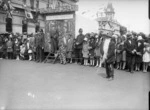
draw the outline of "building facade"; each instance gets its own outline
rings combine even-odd
[[[17,32],[18,33],[22,34],[23,32],[23,23],[25,22],[23,22],[26,17],[25,13],[24,4],[24,0],[11,0],[11,4],[14,8],[14,10],[12,12],[12,19],[11,17],[12,21],[10,25],[8,25],[10,28],[12,23],[12,32],[15,33]],[[37,23],[38,23],[38,26],[39,24],[41,28],[45,29],[45,18],[44,16],[39,14],[38,19],[36,24],[35,22],[31,20],[27,20],[27,30],[26,30],[28,34],[32,33],[35,33],[35,31]],[[7,22],[6,18],[7,20],[7,15],[6,11],[2,10],[0,10],[0,33],[3,32],[7,32]],[[29,10],[30,10],[33,15],[35,15],[36,11],[35,9],[36,8],[32,9],[31,8],[34,3],[34,7],[37,7],[36,6],[36,1],[38,0],[32,0],[34,1],[32,5],[32,2],[30,0],[26,0],[26,5]],[[46,7],[47,1],[45,0],[40,0],[39,3],[39,8],[41,8]]]
[[[108,3],[107,7],[104,9],[104,13],[102,14],[97,14],[100,15],[105,15],[103,16],[98,16],[97,21],[99,25],[99,31],[105,34],[110,33],[108,32],[113,32],[113,33],[121,35],[120,34],[120,28],[121,26],[119,22],[118,23],[116,19],[114,19],[115,12],[114,9],[112,5],[112,3]]]
[[[50,37],[55,35],[58,32],[63,32],[65,29],[67,33],[71,33],[74,38],[75,34],[75,11],[79,10],[78,9],[78,5],[77,7],[76,2],[78,2],[78,0],[0,0],[3,1],[10,1],[11,4],[14,8],[11,15],[13,16],[9,17],[6,11],[0,8],[0,33],[6,32],[10,32],[23,34],[25,32],[29,33],[27,34],[34,33],[39,29],[39,28],[44,30],[45,34],[45,51],[48,51],[49,49],[49,41]]]

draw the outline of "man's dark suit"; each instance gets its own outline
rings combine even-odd
[[[42,49],[44,46],[44,35],[40,34],[37,34],[35,38],[35,42],[36,52],[36,61],[38,62],[42,62],[43,58],[41,57],[43,57],[43,53]]]
[[[78,57],[78,60],[77,61],[81,63],[82,63],[82,48],[84,39],[84,35],[83,34],[79,34],[81,35],[78,35],[76,39],[76,43],[79,43],[75,45],[75,51],[76,55],[75,55],[77,59]]]
[[[129,40],[129,38],[125,43],[126,56],[127,60],[126,58],[127,64],[127,66],[129,70],[129,72],[133,72],[134,65],[135,61],[135,53],[133,53],[133,50],[137,47],[135,45],[135,41],[131,40],[133,39]]]

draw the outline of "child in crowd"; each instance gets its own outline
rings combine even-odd
[[[150,63],[150,44],[146,42],[144,42],[144,47],[143,52],[144,50],[143,54],[144,52],[143,57],[143,72],[147,72],[149,61]]]
[[[89,51],[88,49],[89,45],[88,40],[86,36],[84,39],[82,51],[83,56],[84,60],[84,65],[87,66],[88,64],[88,59],[89,55],[88,57]]]
[[[30,43],[30,37],[28,37],[27,40],[27,48],[29,57],[29,61],[33,60],[32,59],[32,49]]]
[[[26,49],[25,43],[23,43],[20,47],[20,57],[23,61],[25,58],[25,54],[24,56]]]
[[[95,62],[94,61],[94,57],[95,53],[94,55],[95,45],[95,38],[93,34],[91,34],[91,37],[89,43],[89,52],[90,62],[90,66],[94,66]]]

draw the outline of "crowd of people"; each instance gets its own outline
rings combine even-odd
[[[50,52],[55,56],[53,57],[59,56],[60,62],[61,64],[74,63],[86,66],[97,67],[102,67],[106,66],[104,62],[105,58],[107,58],[107,55],[104,56],[104,50],[108,49],[108,44],[103,42],[109,42],[104,38],[108,37],[112,37],[114,42],[115,42],[115,51],[113,56],[115,59],[113,62],[113,64],[116,69],[125,70],[129,71],[129,72],[133,73],[133,71],[141,71],[145,72],[149,71],[150,63],[150,35],[148,36],[142,33],[139,33],[131,32],[127,34],[121,35],[114,34],[108,35],[104,35],[100,33],[88,33],[84,35],[83,34],[83,29],[79,28],[79,35],[75,38],[71,37],[73,36],[72,34],[62,33],[58,33],[54,36],[50,36],[50,40],[49,42],[50,48]],[[7,35],[3,34],[0,34],[0,59],[7,59],[26,60],[39,62],[43,62],[47,54],[44,54],[44,48],[45,42],[44,37],[45,35],[42,29],[40,31],[34,34],[30,34],[24,33],[23,35],[19,34],[11,34],[11,33]]]

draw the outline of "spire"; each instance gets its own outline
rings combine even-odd
[[[105,9],[106,14],[107,12],[111,13],[115,13],[114,10],[113,5],[112,7],[112,3],[108,3],[107,7]]]
[[[113,9],[112,3],[109,2],[107,5],[107,6],[104,10],[107,18],[108,17],[110,19],[112,19],[114,16],[115,12],[114,11],[114,7]]]

